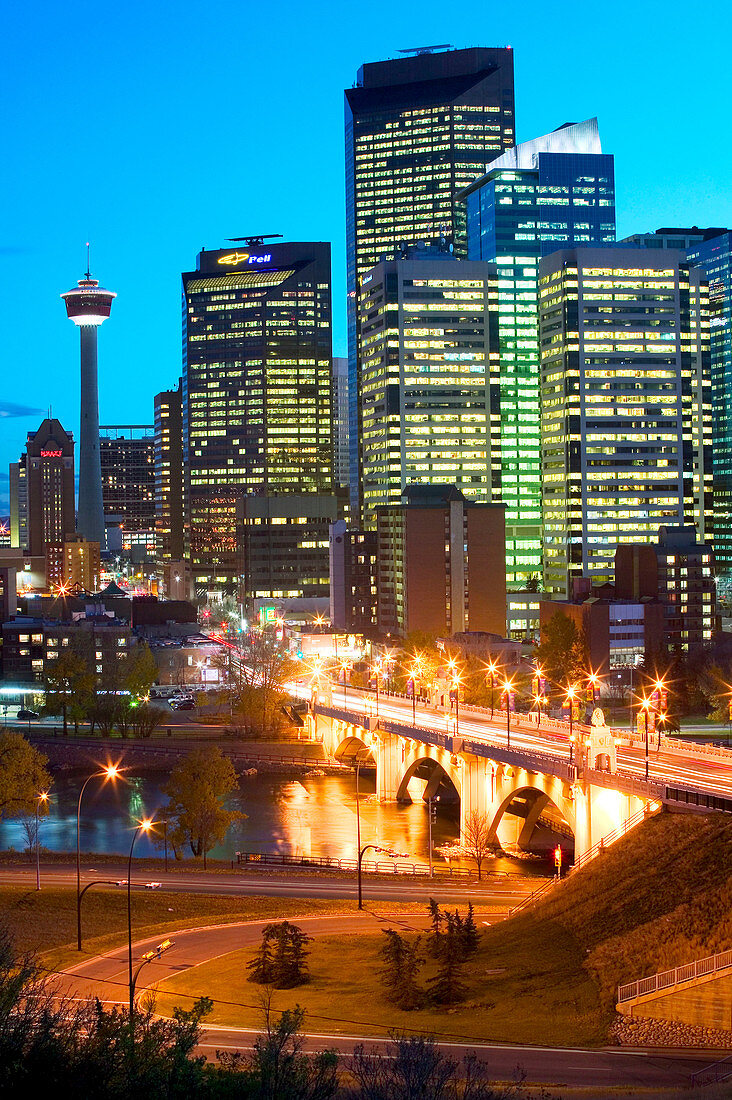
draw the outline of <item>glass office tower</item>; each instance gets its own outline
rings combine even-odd
[[[435,248],[405,250],[400,258],[379,263],[363,279],[360,302],[362,348],[363,510],[365,527],[374,528],[377,507],[400,504],[408,485],[454,483],[466,499],[485,503],[493,500],[492,444],[499,438],[499,416],[491,410],[498,402],[498,369],[496,266],[492,264],[462,261]]]
[[[705,541],[705,518],[711,508],[711,390],[709,367],[708,291],[699,269],[685,262],[683,252],[648,253],[634,249],[578,249],[556,252],[540,261],[541,398],[544,582],[547,591],[568,599],[574,578],[587,577],[595,584],[613,581],[615,548],[625,543],[656,542],[660,526],[695,525],[700,541]]]
[[[285,493],[330,493],[332,486],[331,401],[331,283],[330,244],[308,243],[259,244],[243,248],[200,252],[195,271],[183,274],[184,314],[183,447],[186,464],[186,534],[196,594],[213,600],[223,595],[241,598],[242,561],[237,535],[237,503],[243,496]]]
[[[572,245],[604,245],[615,241],[614,157],[602,153],[596,118],[558,130],[511,149],[491,164],[487,174],[463,192],[467,215],[468,259],[494,261],[498,272],[500,368],[500,474],[493,498],[506,502],[507,574],[509,588],[521,588],[528,575],[542,574],[538,311],[538,264],[541,257]]]
[[[350,484],[352,508],[358,508],[361,466],[359,452],[361,435],[359,418],[360,374],[357,322],[358,294],[361,280],[380,258],[394,255],[398,246],[433,240],[441,236],[455,241],[457,255],[465,256],[464,213],[455,196],[470,182],[485,172],[487,164],[515,142],[513,72],[513,54],[510,48],[475,48],[442,52],[423,51],[411,56],[361,66],[355,86],[345,91],[346,193],[350,432]]]

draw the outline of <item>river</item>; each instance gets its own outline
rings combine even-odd
[[[228,799],[227,806],[247,815],[231,827],[222,844],[210,851],[211,858],[234,859],[237,852],[282,853],[297,856],[324,856],[355,859],[357,840],[354,772],[343,773],[292,777],[262,773],[241,777],[238,790]],[[145,815],[154,815],[167,801],[162,789],[168,773],[141,769],[140,774],[118,782],[91,781],[85,792],[81,817],[81,850],[87,852],[128,854],[132,824]],[[429,845],[428,807],[421,801],[410,804],[380,803],[374,796],[374,774],[366,772],[360,776],[361,841],[391,848],[418,862],[427,862]],[[81,776],[72,770],[55,770],[48,815],[41,820],[41,847],[57,853],[76,850],[76,809]],[[433,848],[456,842],[459,832],[458,805],[437,805],[432,831]],[[0,820],[0,849],[24,850],[27,841],[20,820]],[[490,869],[546,873],[546,863],[500,857],[489,860]],[[161,852],[145,834],[140,834],[134,848],[137,856],[153,855]],[[436,865],[445,860],[435,854]]]

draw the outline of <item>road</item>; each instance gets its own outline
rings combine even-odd
[[[498,1079],[512,1080],[517,1065],[521,1067],[529,1083],[538,1082],[554,1085],[608,1087],[612,1086],[661,1087],[687,1084],[690,1073],[714,1060],[710,1052],[629,1052],[613,1049],[550,1048],[485,1042],[485,1036],[456,1033],[439,1047],[457,1059],[474,1050]],[[169,933],[174,947],[146,967],[138,981],[138,993],[208,960],[259,942],[264,920]],[[128,996],[127,948],[121,948],[68,967],[60,977],[63,990],[73,996],[95,995],[107,1003],[126,1003]],[[417,916],[386,918],[367,913],[353,916],[300,918],[297,923],[310,935],[353,935],[391,926],[407,930],[423,930],[428,919]],[[372,1026],[366,1005],[359,1021],[340,1021],[334,1013],[333,1021],[311,1018],[317,1029],[307,1034],[306,1048],[311,1050],[332,1048],[348,1056],[355,1045],[363,1041],[367,1048],[383,1048],[383,1041],[362,1037],[358,1031]],[[206,1026],[200,1048],[211,1056],[221,1049],[250,1050],[257,1031],[245,1027]],[[133,943],[133,961],[157,945],[160,936]],[[226,989],[205,991],[215,999],[226,1000]],[[256,1007],[256,995],[252,995],[249,1007]],[[329,1027],[338,1030],[339,1034],[328,1034]]]
[[[650,746],[648,770],[651,781],[692,787],[732,797],[732,752],[715,756],[706,754],[696,745],[676,751],[659,751]],[[538,729],[521,720],[527,716],[511,715],[510,748],[551,754],[570,761],[569,731]],[[379,717],[444,733],[447,727],[444,711],[435,707],[416,706],[416,718],[414,722],[411,700],[381,694],[379,701]],[[458,736],[505,747],[507,742],[506,721],[471,711],[459,712]],[[375,714],[375,695],[351,688],[345,691],[333,685],[331,705],[335,708],[365,713],[368,708]],[[618,767],[638,778],[645,777],[645,747],[619,746],[617,751]],[[451,719],[450,732],[455,728]]]
[[[177,871],[167,876],[159,871],[146,872],[144,876],[133,871],[132,884],[142,889],[147,881],[161,881],[165,892],[239,897],[251,895],[298,898],[356,899],[357,885],[355,878],[321,878],[315,871],[293,876],[277,870],[267,876],[238,873],[205,875]],[[537,876],[486,876],[480,885],[477,880],[459,879],[454,882],[444,876],[433,879],[401,875],[393,880],[363,875],[363,897],[375,901],[426,901],[433,895],[443,904],[459,904],[471,900],[504,910],[516,905],[529,893],[546,880]],[[82,885],[101,879],[113,883],[127,880],[127,864],[102,864],[97,868],[85,866],[82,871]],[[75,864],[66,866],[55,864],[42,868],[42,884],[76,887]],[[2,867],[0,871],[0,884],[35,886],[35,868],[26,867],[16,868]]]

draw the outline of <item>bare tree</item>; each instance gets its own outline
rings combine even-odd
[[[495,838],[493,833],[491,820],[488,815],[477,810],[473,810],[468,815],[465,821],[461,841],[461,848],[465,855],[476,863],[479,882],[481,878],[481,870],[483,862],[491,853],[495,845]]]

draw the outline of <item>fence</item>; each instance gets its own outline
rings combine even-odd
[[[357,871],[359,862],[354,858],[321,857],[315,856],[300,857],[281,853],[237,852],[237,864],[254,864],[329,869],[343,871]],[[413,876],[429,876],[429,865],[389,858],[389,861],[376,861],[362,860],[362,872],[386,874],[405,874]],[[469,877],[469,872],[464,868],[438,865],[435,869],[435,877],[456,876]]]
[[[715,976],[722,971],[732,967],[732,949],[691,963],[655,974],[618,987],[617,1000],[618,1007],[636,1000],[641,997],[657,994],[703,977]]]
[[[695,1087],[704,1086],[713,1083],[725,1082],[732,1077],[732,1056],[713,1063],[693,1073],[690,1078],[690,1083],[691,1087]]]

